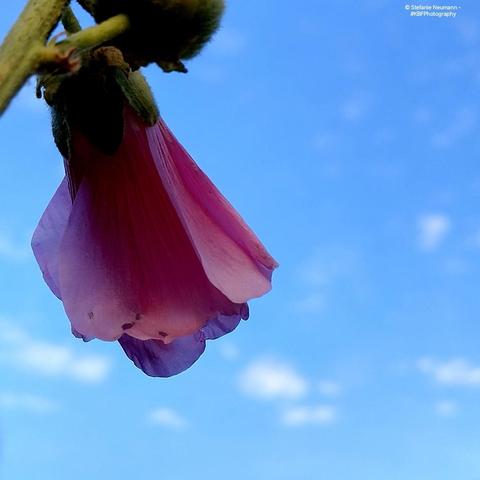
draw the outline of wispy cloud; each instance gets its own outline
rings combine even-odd
[[[254,398],[270,400],[273,399],[288,399],[293,400],[303,398],[308,390],[309,386],[307,380],[292,366],[284,362],[273,359],[260,359],[250,364],[241,374],[239,378],[239,387],[243,393]]]
[[[337,411],[335,407],[328,405],[319,405],[315,406],[297,406],[286,409],[282,414],[281,421],[285,426],[295,427],[309,425],[326,425],[334,423],[337,418]]]
[[[327,247],[316,250],[310,255],[305,260],[299,267],[297,274],[300,280],[304,285],[303,291],[305,292],[302,297],[293,302],[293,306],[297,312],[314,314],[323,312],[328,305],[328,300],[332,293],[338,287],[345,291],[345,285],[350,282],[352,291],[358,292],[358,285],[366,285],[365,281],[359,282],[357,278],[354,283],[351,280],[359,275],[363,275],[363,270],[360,264],[359,256],[351,250],[345,248],[337,247],[331,248]]]
[[[456,416],[458,412],[458,406],[455,402],[444,400],[436,403],[434,407],[435,412],[438,416],[446,418]]]
[[[54,412],[58,407],[57,403],[45,397],[36,395],[10,392],[0,392],[0,409],[23,410],[42,414]]]
[[[429,376],[440,384],[448,386],[473,387],[480,387],[480,366],[473,365],[465,359],[454,359],[444,362],[440,362],[430,358],[421,358],[418,363],[418,369],[423,373]]]
[[[79,355],[72,349],[62,345],[33,338],[23,330],[13,326],[5,321],[0,321],[0,343],[1,349],[0,362],[34,374],[53,377],[66,377],[78,381],[88,383],[98,383],[105,380],[111,369],[111,363],[108,358],[98,355]]]
[[[314,403],[308,404],[309,398],[313,399],[320,396],[333,398],[339,395],[341,391],[341,387],[339,383],[331,380],[325,379],[316,383],[303,375],[291,364],[274,358],[260,358],[253,362],[244,369],[239,376],[238,383],[241,392],[251,398],[270,402],[280,410],[278,419],[281,424],[291,427],[299,427],[309,425],[327,425],[335,422],[337,418],[337,407],[333,404]]]
[[[206,51],[206,55],[203,61],[198,63],[192,71],[193,75],[200,80],[209,84],[215,84],[224,83],[229,77],[230,72],[224,60],[228,57],[238,57],[244,50],[247,44],[245,37],[239,32],[235,30],[223,28],[209,45]]]
[[[188,422],[176,411],[170,408],[163,407],[159,407],[149,412],[147,417],[149,422],[153,425],[167,428],[177,430],[185,430],[188,426]]]
[[[315,313],[319,313],[323,311],[326,304],[326,300],[325,296],[322,292],[318,291],[316,292],[312,292],[308,294],[304,297],[294,303],[295,309],[300,313],[307,313],[311,314]]]
[[[420,247],[425,250],[433,250],[441,245],[451,228],[451,223],[449,218],[447,215],[440,213],[430,213],[420,217],[418,221],[418,239]]]

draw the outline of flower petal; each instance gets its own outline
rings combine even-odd
[[[148,138],[151,149],[164,185],[179,214],[200,258],[204,269],[210,281],[232,301],[236,303],[243,303],[250,299],[263,295],[271,289],[271,273],[279,265],[268,253],[256,236],[230,204],[195,163],[167,127],[161,119],[157,125],[149,129]]]
[[[119,338],[119,342],[126,354],[133,362],[140,369],[149,376],[158,377],[169,377],[182,372],[187,369],[196,362],[205,349],[205,341],[199,332],[192,335],[178,338],[169,344],[165,344],[160,340],[140,340],[132,337],[126,334]]]
[[[168,377],[182,372],[194,364],[205,350],[206,340],[217,338],[234,330],[242,318],[247,318],[249,308],[245,305],[240,314],[231,316],[219,316],[210,322],[198,332],[188,336],[177,338],[167,345],[159,340],[147,340],[143,341],[132,337],[126,334],[120,338],[119,342],[126,354],[134,363],[137,367],[144,371],[147,375],[155,377]]]
[[[211,340],[219,338],[224,335],[233,331],[238,325],[242,319],[246,321],[249,317],[249,309],[247,304],[244,303],[238,315],[231,316],[225,315],[219,315],[215,318],[210,320],[201,330],[206,340]]]
[[[84,171],[60,248],[59,263],[59,287],[66,311],[75,330],[84,337],[95,337],[105,340],[116,340],[125,333],[140,340],[155,339],[168,343],[176,338],[193,334],[205,325],[208,319],[223,315],[239,315],[243,308],[242,304],[233,303],[209,281],[158,172],[146,137],[146,127],[133,113],[125,123],[124,141],[114,156],[103,155],[84,138],[78,135],[74,137],[74,152],[71,163],[84,163]],[[153,155],[161,155],[157,149]]]
[[[58,256],[60,244],[67,225],[69,216],[72,208],[72,203],[66,178],[64,178],[42,216],[32,238],[32,249],[48,286],[57,297],[61,299],[61,294],[58,281]]]

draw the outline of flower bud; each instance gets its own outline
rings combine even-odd
[[[200,52],[218,28],[224,9],[224,0],[97,0],[93,6],[91,12],[98,23],[118,14],[127,14],[131,22],[131,29],[119,37],[112,43],[123,51],[126,60],[134,69],[155,62],[166,71],[187,71],[180,60],[190,59]]]
[[[98,150],[106,154],[114,154],[122,141],[124,132],[123,117],[123,109],[128,103],[148,127],[154,125],[158,119],[158,109],[148,84],[139,71],[133,72],[125,61],[121,52],[116,47],[100,47],[84,56],[84,63],[81,69],[74,75],[57,77],[53,76],[41,79],[40,84],[43,89],[44,98],[51,107],[53,132],[56,144],[65,159],[71,157],[71,130],[81,131]]]

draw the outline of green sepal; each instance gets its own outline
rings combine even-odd
[[[150,88],[144,77],[139,71],[131,72],[126,72],[116,68],[114,75],[116,81],[129,105],[133,108],[140,117],[148,126],[152,126],[157,122],[159,115],[159,111]]]
[[[72,140],[66,105],[57,104],[55,107],[50,107],[52,124],[52,131],[55,143],[58,149],[64,158],[67,159],[71,157],[72,149]]]
[[[181,73],[188,73],[188,69],[185,66],[182,61],[156,61],[157,65],[166,73],[176,72]]]
[[[117,67],[108,67],[99,66],[98,62],[92,61],[88,67],[84,67],[78,74],[65,78],[55,91],[54,95],[49,99],[52,110],[52,119],[57,146],[63,155],[69,157],[72,152],[71,140],[64,136],[78,130],[87,137],[92,144],[105,154],[114,154],[122,142],[124,126],[123,116],[124,100],[123,94],[115,80],[115,70],[121,70]]]

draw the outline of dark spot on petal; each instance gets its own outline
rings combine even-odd
[[[158,335],[164,338],[168,336],[168,333],[161,331],[160,332],[159,330]]]
[[[89,312],[88,315],[89,319],[93,319],[94,318],[94,314],[93,312]]]
[[[126,323],[122,325],[122,329],[124,330],[128,330],[132,328],[134,325],[134,323]]]
[[[141,319],[141,314],[137,313],[135,317],[135,320],[138,321]]]
[[[244,320],[248,320],[249,316],[249,308],[247,303],[244,303],[241,308],[240,311],[240,317]]]

